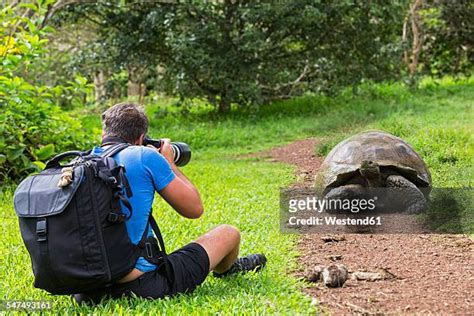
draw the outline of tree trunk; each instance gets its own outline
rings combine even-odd
[[[146,93],[146,85],[144,83],[140,83],[139,86],[140,89],[139,94],[139,104],[143,105],[144,104],[144,100]]]
[[[410,6],[409,12],[403,26],[403,41],[408,43],[408,33],[410,32],[411,37],[412,41],[409,50],[411,51],[406,50],[404,53],[404,60],[407,65],[410,75],[413,76],[416,74],[418,64],[419,56],[421,52],[422,48],[423,40],[420,18],[418,12],[423,3],[423,0],[413,0]],[[409,26],[410,23],[410,30],[408,30]]]
[[[95,102],[98,103],[102,103],[106,98],[106,88],[105,86],[106,82],[106,78],[105,74],[103,70],[98,70],[94,72],[93,76],[93,80],[95,91]]]
[[[231,108],[231,106],[230,102],[225,96],[221,96],[220,101],[219,99],[218,109],[218,113],[223,114],[229,113]]]
[[[129,67],[128,70],[127,94],[128,97],[140,97],[140,84],[138,78],[138,72],[136,68],[134,67]]]

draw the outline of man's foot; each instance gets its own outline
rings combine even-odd
[[[245,257],[238,258],[234,264],[232,265],[230,269],[222,273],[213,272],[213,275],[218,278],[226,277],[227,276],[236,274],[241,272],[245,273],[249,271],[253,271],[257,272],[266,265],[267,259],[264,254],[253,254]]]

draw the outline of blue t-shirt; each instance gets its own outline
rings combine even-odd
[[[126,223],[127,230],[132,243],[138,244],[145,230],[152,206],[155,191],[161,191],[176,177],[166,159],[160,153],[153,149],[143,146],[129,146],[117,154],[113,157],[118,163],[125,166],[126,174],[133,195],[129,200],[131,204],[133,212],[132,216]],[[156,265],[150,263],[141,256],[134,267],[143,272],[148,272],[156,269]],[[93,147],[92,154],[101,154],[107,146],[103,147]],[[152,236],[153,234],[151,226],[147,235]],[[123,213],[128,213],[128,210],[122,206]]]

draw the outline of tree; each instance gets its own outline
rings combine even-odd
[[[428,6],[425,12],[425,26],[426,40],[423,50],[422,57],[426,67],[426,72],[432,75],[441,76],[448,74],[464,74],[468,76],[472,74],[474,58],[474,3],[468,0],[454,1],[442,0],[444,1],[436,1],[432,4]]]
[[[440,0],[434,1],[412,0],[403,29],[403,38],[406,44],[405,59],[410,77],[422,75],[442,76],[450,74],[455,75],[463,74],[468,76],[472,73],[474,57],[473,49],[474,43],[474,3],[468,0],[454,1]]]
[[[392,65],[399,63],[396,49],[397,34],[403,12],[401,4],[384,5],[343,2],[318,4],[313,1],[301,0],[276,4],[261,2],[229,1],[179,5],[168,17],[166,44],[169,49],[171,58],[165,59],[167,75],[171,87],[168,91],[176,93],[183,98],[205,97],[211,104],[217,104],[220,112],[228,112],[231,102],[243,105],[268,102],[275,99],[288,98],[308,91],[333,92],[342,87],[359,84],[363,79],[381,80],[396,77],[398,69]]]
[[[155,76],[161,56],[165,54],[160,45],[164,38],[164,28],[163,23],[165,11],[163,5],[150,2],[142,2],[122,1],[118,2],[98,1],[96,2],[88,2],[70,3],[55,12],[55,16],[49,17],[52,24],[61,29],[67,29],[72,26],[77,29],[87,26],[87,32],[90,36],[79,43],[71,44],[81,48],[73,60],[73,65],[98,82],[97,90],[103,90],[105,77],[113,78],[115,73],[126,72],[127,76],[127,95],[143,98],[149,78]]]
[[[381,4],[364,2],[328,2],[320,3],[308,0],[285,2],[216,1],[172,3],[151,2],[139,3],[124,0],[117,3],[102,1],[65,6],[55,19],[61,23],[87,23],[95,25],[95,38],[83,52],[83,64],[99,63],[106,66],[114,72],[127,70],[130,91],[136,91],[148,81],[158,83],[155,87],[186,100],[202,97],[216,106],[220,112],[229,112],[232,103],[244,106],[299,95],[306,91],[333,93],[348,85],[356,86],[363,80],[382,80],[396,78],[399,72],[399,35],[404,13],[404,4],[399,2]],[[157,69],[163,69],[162,74],[158,74]]]
[[[417,71],[418,64],[419,58],[423,44],[423,36],[421,28],[421,20],[419,12],[422,4],[424,0],[414,0],[410,5],[409,11],[404,23],[403,28],[403,34],[402,38],[404,42],[408,42],[408,37],[411,36],[411,43],[407,44],[411,51],[406,50],[404,53],[404,60],[407,65],[410,76],[414,76]]]

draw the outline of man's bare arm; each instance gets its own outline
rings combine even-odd
[[[199,218],[203,213],[203,207],[199,193],[196,187],[192,183],[175,165],[173,159],[173,155],[169,140],[165,139],[161,148],[160,151],[170,164],[171,168],[177,177],[169,183],[164,189],[158,192],[180,215],[189,218]]]

